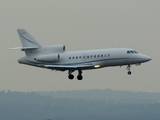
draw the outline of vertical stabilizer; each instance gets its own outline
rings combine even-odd
[[[20,38],[21,42],[24,48],[25,47],[38,47],[36,46],[40,47],[41,46],[29,33],[24,29],[17,29],[18,34]]]
[[[40,49],[41,49],[42,46],[28,33],[25,29],[17,29],[18,34],[21,41],[23,48],[22,46],[22,50],[26,53],[26,56],[31,56],[32,55],[39,54],[36,52]]]

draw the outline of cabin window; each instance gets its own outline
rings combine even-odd
[[[133,53],[135,52],[131,51],[129,52]]]
[[[97,57],[100,57],[100,55],[97,55]]]
[[[103,55],[100,56],[103,57]]]
[[[71,59],[71,57],[68,58]]]
[[[78,59],[78,56],[76,56],[76,59]]]
[[[94,55],[94,58],[96,58],[96,55]]]
[[[71,58],[74,59],[74,57]]]
[[[86,57],[89,58],[89,56]]]
[[[89,57],[92,58],[92,55]]]
[[[81,56],[79,56],[79,59],[81,59]]]

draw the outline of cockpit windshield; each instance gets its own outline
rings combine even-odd
[[[138,53],[138,52],[134,50],[134,53]]]
[[[129,50],[128,49],[127,54],[137,54],[138,52],[134,50]]]

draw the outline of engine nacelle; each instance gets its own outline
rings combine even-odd
[[[65,45],[53,45],[51,46],[47,46],[43,47],[45,53],[61,53],[65,51]]]
[[[50,54],[46,55],[42,55],[35,58],[36,61],[45,62],[55,62],[59,61],[60,57],[60,55],[58,54]]]

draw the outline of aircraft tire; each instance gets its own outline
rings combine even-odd
[[[83,78],[83,76],[82,75],[78,75],[77,78],[78,80],[82,80]]]
[[[69,74],[68,77],[70,80],[74,79],[74,75],[73,74]]]
[[[128,75],[131,75],[131,71],[128,71]]]

